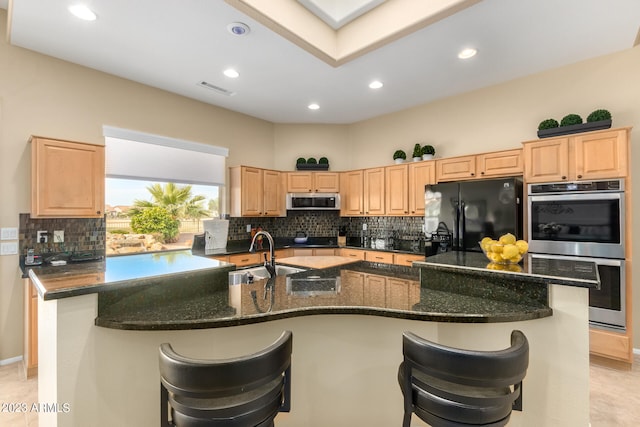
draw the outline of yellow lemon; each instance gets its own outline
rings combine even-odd
[[[501,262],[503,261],[503,257],[498,253],[492,252],[487,255],[490,260],[494,262]]]
[[[516,238],[513,234],[509,233],[507,233],[499,237],[499,243],[504,244],[513,244],[516,242]]]
[[[514,244],[506,244],[502,249],[502,254],[503,258],[511,260],[512,259],[517,256],[521,256],[519,254],[519,248]]]
[[[502,253],[503,249],[503,245],[502,245],[498,243],[495,243],[491,244],[491,252],[499,254],[500,253]]]
[[[518,263],[522,260],[522,255],[518,254],[511,258],[509,258],[510,261],[517,264]]]
[[[481,240],[481,244],[485,244],[492,241],[492,238],[490,237],[485,237]]]
[[[518,247],[520,255],[521,254],[523,254],[527,252],[529,246],[527,242],[523,240],[519,240],[515,242],[515,245]]]

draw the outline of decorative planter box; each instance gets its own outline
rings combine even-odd
[[[329,164],[296,164],[296,169],[299,170],[318,170],[325,171],[329,169]]]
[[[555,128],[540,130],[537,132],[538,138],[544,138],[577,133],[606,129],[610,128],[612,124],[612,120],[610,119],[608,120],[604,120],[598,121],[566,126],[562,126]]]

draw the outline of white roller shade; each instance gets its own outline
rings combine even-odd
[[[207,185],[224,185],[225,175],[225,159],[228,154],[228,149],[199,143],[105,126],[103,130],[106,148],[106,175],[111,178],[134,179],[139,179],[151,181],[174,182]]]

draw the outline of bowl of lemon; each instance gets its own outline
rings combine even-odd
[[[523,240],[517,240],[513,234],[508,233],[501,236],[496,240],[490,237],[484,237],[480,243],[479,241],[480,246],[488,260],[493,263],[505,265],[514,264],[518,264],[522,259],[528,250],[528,243]]]

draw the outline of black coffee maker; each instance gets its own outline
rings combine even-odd
[[[432,234],[430,239],[425,240],[425,256],[427,257],[441,253],[447,252],[452,250],[453,240],[453,234],[444,222],[440,222],[434,234]]]

